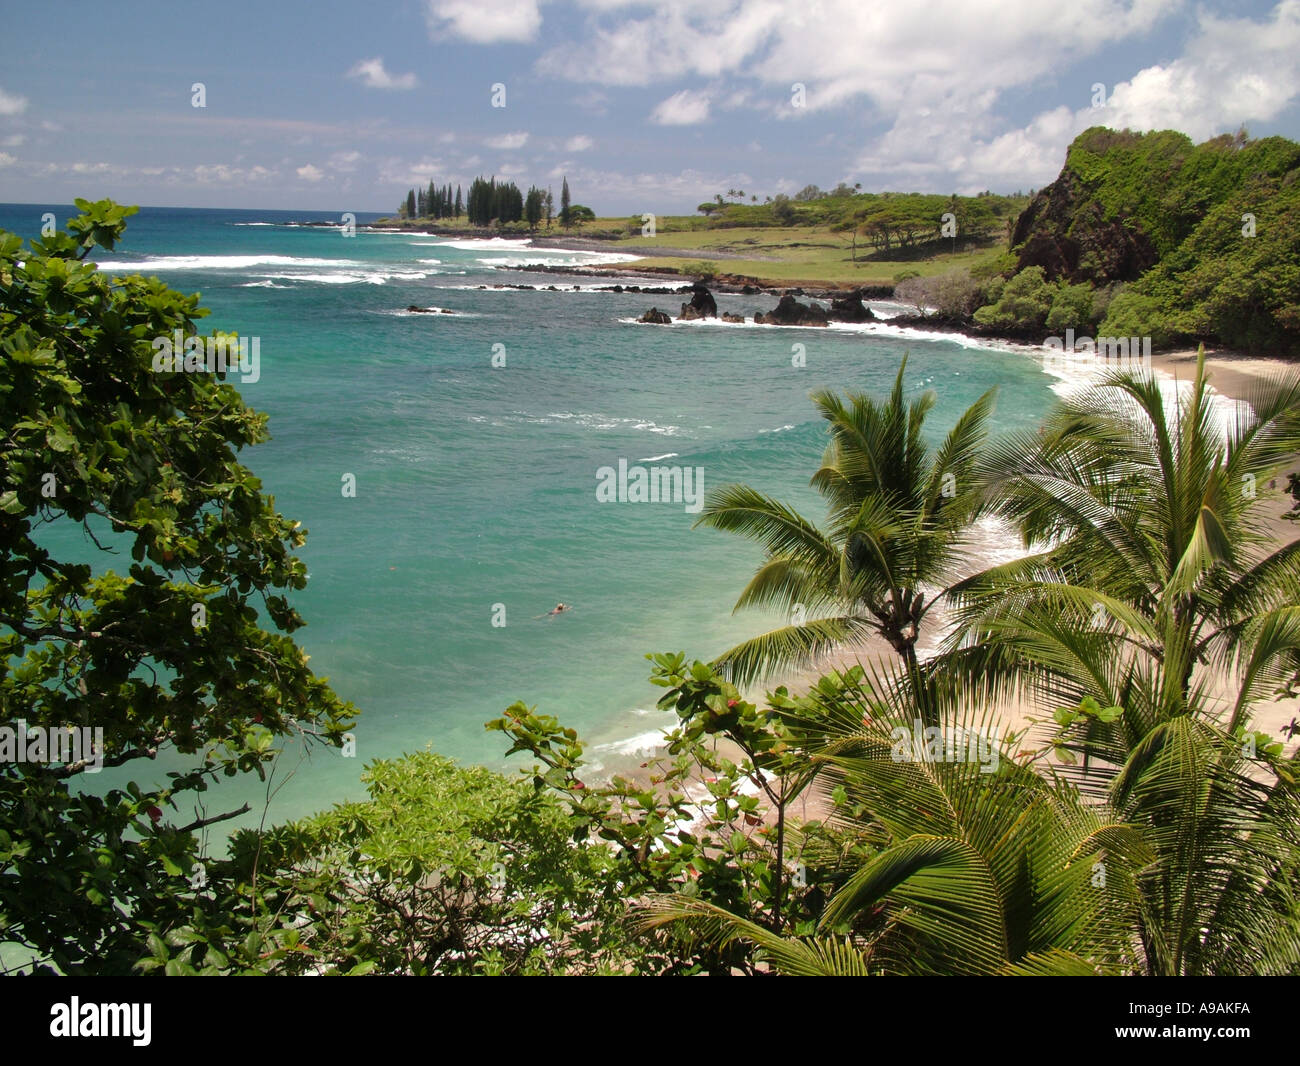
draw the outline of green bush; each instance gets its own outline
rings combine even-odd
[[[974,314],[975,321],[981,325],[1003,330],[1028,331],[1042,328],[1052,305],[1055,287],[1046,281],[1043,269],[1037,265],[1023,270],[1003,286],[997,301],[980,308]]]
[[[1129,288],[1119,294],[1111,301],[1105,317],[1097,328],[1098,336],[1151,337],[1153,345],[1158,347],[1171,344],[1179,336],[1156,298]]]
[[[1094,313],[1094,293],[1092,287],[1086,284],[1069,285],[1063,283],[1057,290],[1045,323],[1048,328],[1059,332],[1073,327],[1078,333],[1090,328],[1095,322]]]

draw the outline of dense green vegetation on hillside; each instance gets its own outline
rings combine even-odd
[[[1020,308],[1002,305],[975,316],[981,324],[1028,332],[1074,327],[1078,333],[1152,337],[1155,345],[1208,341],[1251,350],[1300,352],[1300,145],[1277,136],[1250,142],[1244,134],[1219,136],[1198,146],[1173,130],[1148,133],[1092,128],[1075,139],[1057,181],[1040,191],[1016,224],[1012,239]],[[1046,321],[1060,293],[1069,285],[1089,287],[1075,290],[1055,323]],[[997,291],[986,303],[993,308],[1004,296]]]

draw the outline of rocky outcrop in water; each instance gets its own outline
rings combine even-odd
[[[795,326],[828,326],[829,317],[826,311],[817,306],[799,303],[793,295],[788,294],[781,297],[775,309],[767,314],[760,313],[756,314],[754,320],[756,324]]]
[[[832,299],[828,317],[833,321],[856,323],[874,321],[877,316],[863,303],[861,291],[859,290]]]
[[[704,283],[696,283],[692,289],[692,300],[682,304],[680,318],[684,320],[691,320],[719,316],[715,298]]]
[[[637,321],[641,323],[654,324],[671,324],[672,320],[670,316],[654,307],[652,307],[641,316]]]

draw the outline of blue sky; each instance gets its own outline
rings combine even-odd
[[[403,0],[365,4],[225,0],[221,3],[6,4],[0,53],[0,201],[68,203],[75,195],[151,205],[393,211],[407,186],[431,180],[464,184],[481,172],[555,188],[567,173],[575,199],[602,214],[682,213],[732,187],[762,197],[846,180],[867,190],[1012,191],[1040,186],[1056,176],[1071,137],[1091,125],[1181,129],[1198,141],[1245,124],[1252,135],[1300,136],[1300,1],[1198,4],[1174,0],[900,0]],[[203,82],[206,107],[193,107],[193,83]],[[491,106],[496,84],[505,85],[505,107]],[[1105,107],[1093,107],[1096,83],[1104,85]]]

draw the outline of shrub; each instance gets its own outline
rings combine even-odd
[[[1094,316],[1094,299],[1092,287],[1086,284],[1069,285],[1061,284],[1054,297],[1045,324],[1050,330],[1061,331],[1070,328],[1082,331],[1091,327],[1096,320]]]
[[[993,328],[1020,332],[1038,329],[1043,326],[1052,304],[1055,287],[1047,282],[1042,268],[1036,265],[1026,268],[1005,284],[996,302],[980,308],[974,313],[976,323]]]
[[[1161,307],[1157,298],[1137,292],[1130,288],[1116,295],[1110,304],[1105,317],[1097,329],[1100,336],[1124,336],[1151,337],[1153,346],[1169,345],[1177,338],[1178,333]]]

